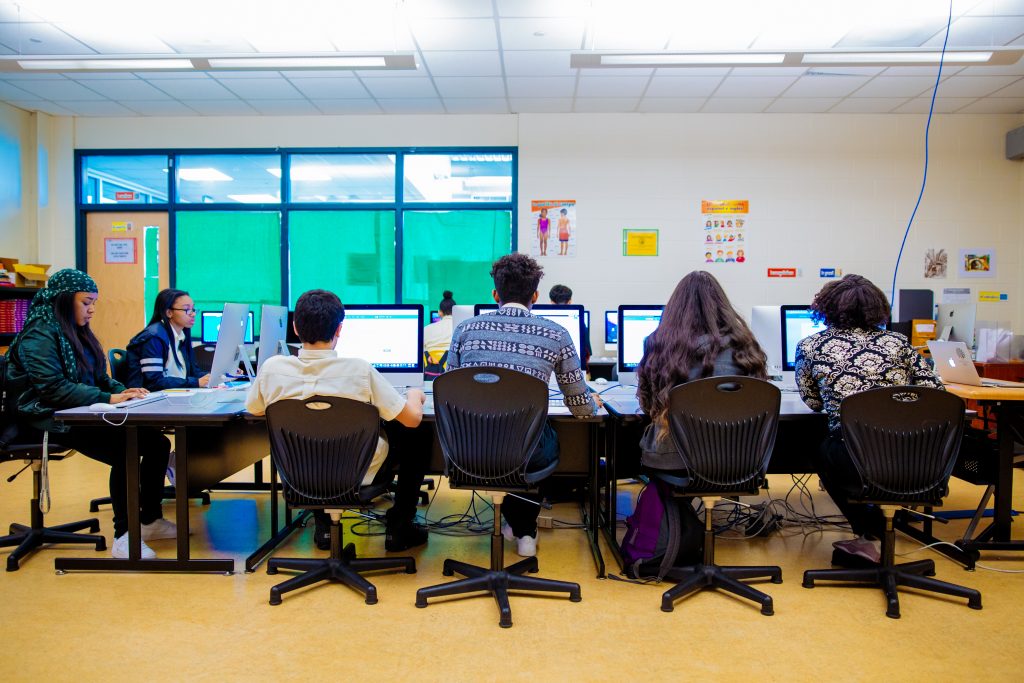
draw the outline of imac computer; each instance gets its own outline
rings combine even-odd
[[[780,305],[762,305],[753,307],[750,322],[751,331],[767,356],[767,371],[770,378],[781,378],[783,374],[781,348],[782,350],[781,336]]]
[[[441,321],[441,316],[440,312],[436,310],[432,310],[430,313],[430,323],[432,324]]]
[[[645,342],[648,336],[655,331],[660,323],[663,309],[663,305],[619,305],[617,313],[618,340],[618,374],[620,385],[635,385],[637,380],[636,373],[644,354]]]
[[[345,305],[345,317],[336,350],[338,357],[351,357],[364,359],[372,365],[398,389],[423,386],[424,355],[423,350],[423,306],[419,304],[365,305]]]
[[[942,341],[958,341],[966,343],[969,348],[974,348],[975,337],[976,315],[977,308],[976,304],[938,304],[936,331]]]
[[[618,342],[618,314],[617,310],[609,310],[605,312],[605,346],[616,346]]]
[[[218,311],[203,311],[201,314],[201,339],[204,344],[213,344],[218,342],[221,322],[222,312]],[[254,343],[253,329],[254,315],[252,311],[249,311],[244,337],[244,343]]]
[[[248,374],[252,376],[252,368],[243,343],[243,333],[253,316],[247,304],[226,303],[221,316],[208,387],[215,387],[223,384],[226,378],[236,372],[240,361],[244,363]],[[204,340],[206,328],[204,323]]]
[[[475,315],[474,311],[475,307],[472,305],[454,305],[452,312],[452,319],[453,329],[466,320],[467,320]]]
[[[581,342],[585,333],[584,328],[584,311],[581,305],[536,304],[530,309],[533,315],[547,319],[560,325],[567,330],[578,356],[581,352]],[[498,304],[476,304],[475,309],[476,316],[498,310]]]
[[[782,355],[783,380],[787,385],[795,382],[793,374],[795,367],[797,346],[800,341],[809,336],[825,329],[825,324],[814,319],[810,307],[806,305],[782,305],[780,309],[780,327],[781,339],[780,348]]]
[[[257,374],[266,360],[275,355],[290,355],[286,342],[288,319],[288,309],[284,306],[266,305],[262,306],[261,321],[261,332],[257,360]]]

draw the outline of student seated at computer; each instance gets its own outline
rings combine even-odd
[[[109,490],[113,511],[114,536],[111,551],[113,557],[126,560],[129,555],[126,469],[126,429],[107,426],[68,426],[53,417],[56,411],[99,403],[116,404],[148,394],[146,388],[126,388],[107,374],[105,353],[90,327],[99,294],[96,282],[84,272],[65,268],[50,277],[46,287],[34,296],[23,328],[12,343],[8,353],[8,389],[16,406],[20,431],[26,440],[42,442],[42,432],[52,432],[54,441],[110,466]],[[144,541],[176,538],[176,526],[162,517],[161,504],[170,443],[156,428],[139,427],[138,432],[138,452],[143,455],[140,467],[140,520],[142,524],[142,559],[157,557]]]
[[[573,292],[567,285],[555,284],[549,291],[549,298],[552,304],[559,305],[572,305]],[[584,333],[581,343],[580,355],[582,363],[582,367],[586,369],[592,354],[589,331],[589,327],[585,327]]]
[[[843,442],[840,424],[840,404],[847,396],[878,387],[916,385],[942,389],[942,384],[925,359],[913,349],[904,335],[882,329],[889,319],[889,303],[884,293],[865,277],[849,273],[841,279],[829,282],[817,293],[811,304],[812,313],[826,324],[826,329],[801,340],[797,346],[795,367],[796,383],[802,399],[814,411],[825,411],[828,417],[829,435],[815,456],[817,472],[824,487],[850,523],[857,538],[833,543],[841,554],[879,562],[879,547],[873,539],[881,538],[884,530],[884,518],[877,506],[849,503],[850,487],[860,480]]]
[[[305,399],[315,395],[334,396],[366,402],[378,408],[382,420],[387,421],[363,484],[389,482],[398,466],[398,483],[393,506],[386,513],[386,551],[398,552],[426,543],[428,536],[425,528],[414,522],[420,486],[428,463],[429,453],[419,453],[406,446],[406,427],[413,428],[421,424],[425,394],[419,389],[410,387],[405,398],[373,367],[364,359],[339,357],[335,350],[339,337],[343,333],[344,307],[338,296],[329,291],[317,289],[304,292],[296,302],[293,326],[303,345],[296,356],[275,356],[266,360],[248,393],[246,407],[253,415],[263,415],[268,405],[287,399]],[[314,510],[316,525],[315,540],[320,549],[330,549],[328,514]]]
[[[426,326],[423,331],[424,351],[426,356],[425,375],[436,376],[444,372],[445,367],[442,359],[449,348],[452,340],[453,328],[452,310],[456,304],[451,291],[445,290],[438,308],[440,320]]]
[[[524,254],[514,253],[495,260],[491,272],[495,288],[492,294],[500,309],[464,321],[454,331],[448,359],[448,370],[464,367],[495,366],[508,367],[548,382],[553,372],[567,406],[573,415],[580,417],[592,416],[598,408],[585,383],[579,357],[568,332],[558,324],[531,314],[530,310],[538,297],[537,287],[544,272],[535,260]],[[502,531],[508,540],[517,540],[517,554],[526,557],[535,555],[539,503],[524,500],[517,496],[508,496],[501,507],[506,521]],[[546,425],[537,451],[530,457],[528,471],[541,470],[558,458],[558,437],[550,425]],[[494,330],[496,318],[501,324],[501,331]]]
[[[133,387],[144,387],[152,391],[174,388],[206,387],[210,378],[198,365],[193,353],[191,331],[196,319],[196,310],[193,300],[186,291],[170,288],[162,290],[157,296],[152,316],[147,327],[132,338],[127,347],[127,385]]]

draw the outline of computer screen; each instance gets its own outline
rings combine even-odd
[[[644,344],[648,336],[655,331],[660,323],[663,307],[659,305],[623,305],[618,308],[617,314],[618,322],[618,373],[632,373],[636,371],[644,353]]]
[[[222,311],[204,311],[201,313],[202,341],[205,344],[212,344],[217,342],[222,315]],[[253,331],[254,315],[252,311],[248,312],[248,320],[244,335],[244,343],[252,343],[254,339]]]
[[[825,324],[814,320],[809,306],[803,305],[784,305],[780,307],[781,313],[781,348],[783,356],[783,371],[790,372],[795,370],[796,352],[797,346],[800,341],[809,336],[825,329]]]
[[[759,305],[753,307],[750,320],[750,329],[766,355],[768,376],[781,376],[782,372],[781,331],[780,305]]]
[[[605,312],[605,344],[617,344],[618,338],[618,314],[617,310],[609,310]]]
[[[228,375],[232,375],[237,371],[240,361],[244,361],[247,375],[252,370],[248,359],[240,348],[243,344],[243,328],[251,328],[253,315],[248,304],[225,303],[222,315],[218,313],[218,334],[212,363],[209,383],[210,387],[219,386]],[[204,323],[204,334],[207,327]]]
[[[974,345],[977,305],[972,303],[966,304],[939,304],[936,317],[937,327],[936,332],[943,340],[964,342],[972,349]]]
[[[584,327],[588,330],[590,329],[590,315],[589,311],[585,310],[583,312]]]
[[[287,333],[288,309],[284,306],[263,304],[261,315],[261,337],[258,351],[257,374],[266,360],[276,355],[289,353],[285,344]]]
[[[430,312],[430,322],[435,323],[441,320],[441,316],[439,311],[434,310]]]
[[[532,314],[552,321],[562,326],[568,331],[578,356],[581,352],[581,342],[584,332],[583,328],[584,312],[581,305],[536,304],[531,309]],[[474,314],[479,315],[497,310],[498,304],[476,304]]]
[[[339,357],[352,357],[364,359],[382,373],[402,373],[419,372],[422,382],[423,358],[423,307],[418,304],[388,305],[353,305],[345,305],[345,315],[342,329],[336,350]]]

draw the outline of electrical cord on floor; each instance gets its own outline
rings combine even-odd
[[[906,552],[894,554],[898,557],[903,557],[911,555],[924,550],[939,546],[949,546],[958,550],[963,549],[953,543],[942,541],[927,544]],[[1019,570],[1003,569],[989,566],[978,563],[975,563],[975,567],[980,569],[1002,573],[1017,574],[1024,574],[1024,570]]]

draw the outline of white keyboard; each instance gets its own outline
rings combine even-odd
[[[130,399],[115,405],[114,407],[118,409],[125,409],[132,408],[162,400],[166,398],[166,395],[162,393],[153,393],[143,398],[135,399]]]

